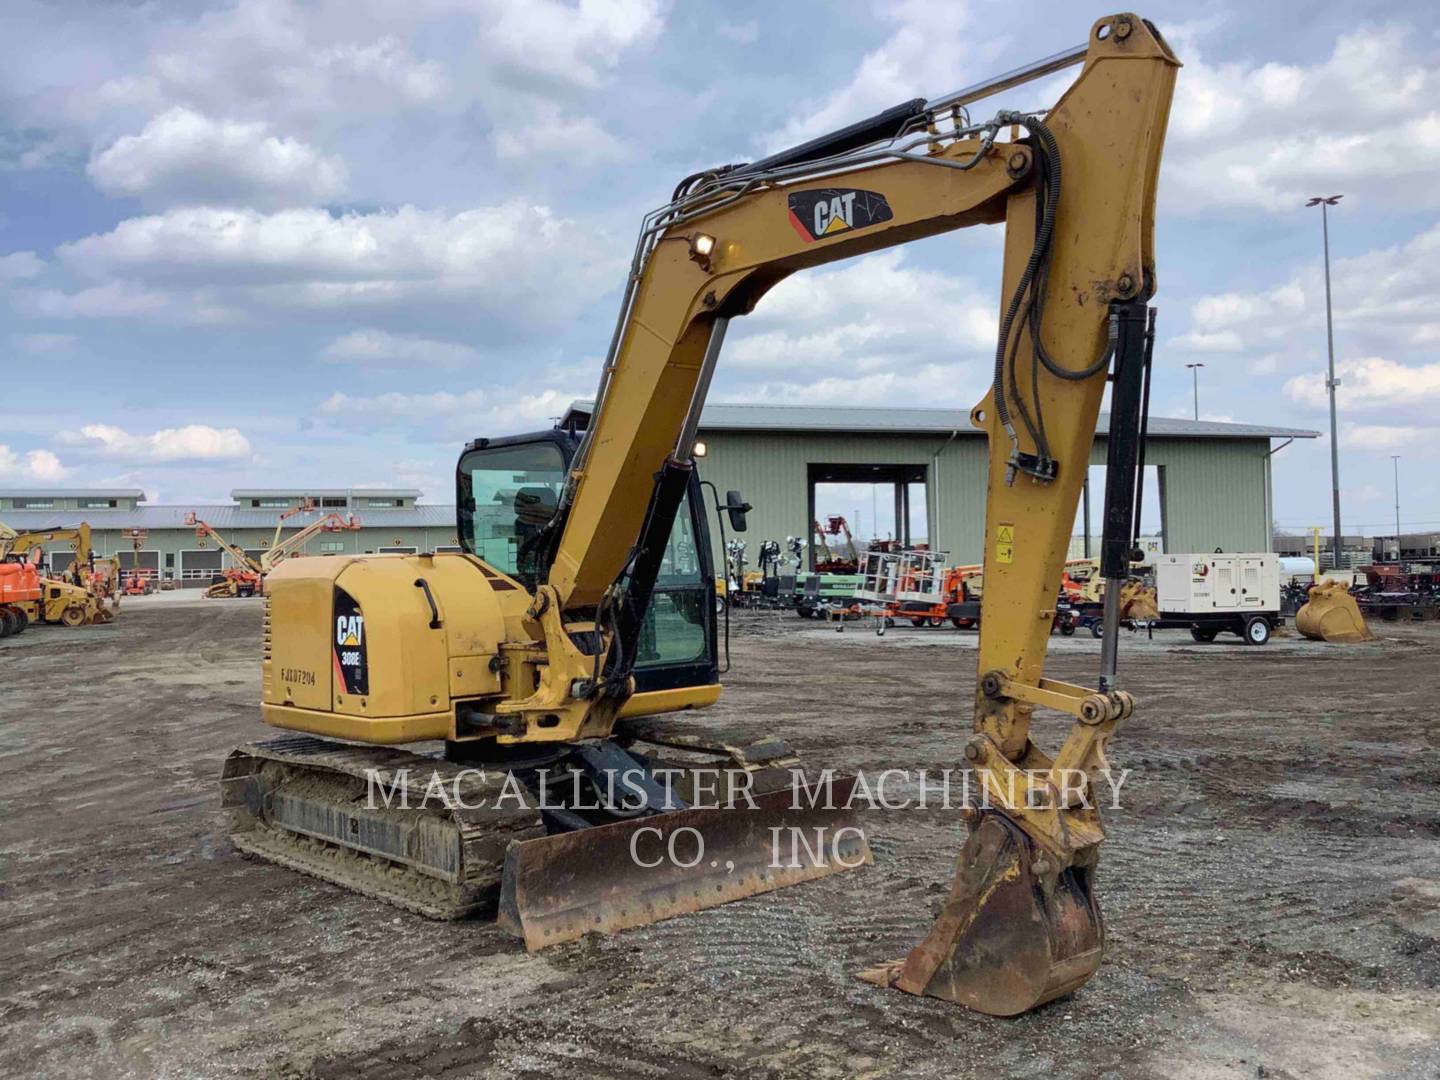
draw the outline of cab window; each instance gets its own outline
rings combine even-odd
[[[714,605],[713,586],[706,588],[694,532],[691,503],[687,499],[678,512],[661,565],[652,599],[641,629],[636,662],[638,668],[702,661],[709,657],[707,605]]]
[[[468,452],[461,462],[459,520],[461,546],[500,571],[521,579],[531,590],[544,576],[537,537],[554,515],[568,474],[560,446],[545,440],[520,445],[492,447]]]

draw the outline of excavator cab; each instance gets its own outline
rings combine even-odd
[[[547,580],[554,549],[552,525],[580,436],[570,430],[558,429],[515,436],[476,439],[466,447],[457,464],[457,535],[463,550],[520,582],[531,591]],[[673,527],[639,637],[634,674],[636,694],[708,686],[718,683],[716,616],[713,595],[714,567],[708,518],[698,474],[693,474]],[[732,506],[741,506],[738,493],[730,492]]]

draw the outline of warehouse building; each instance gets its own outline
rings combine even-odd
[[[752,548],[765,539],[808,536],[826,485],[872,485],[894,504],[888,517],[902,543],[928,543],[961,563],[981,559],[987,456],[986,440],[961,410],[715,404],[705,408],[700,431],[706,450],[700,470],[721,494],[735,488],[753,505],[748,534]],[[140,489],[0,490],[0,520],[18,530],[46,530],[88,521],[97,555],[118,555],[125,567],[138,563],[185,585],[204,585],[231,560],[184,522],[190,511],[254,556],[272,545],[280,514],[313,501],[316,510],[286,517],[284,535],[328,512],[359,520],[357,530],[317,534],[303,549],[306,554],[458,551],[454,504],[426,504],[415,489],[236,489],[226,505],[149,505]],[[1146,461],[1158,493],[1159,521],[1145,524],[1167,551],[1272,551],[1271,458],[1292,440],[1318,436],[1313,430],[1156,418],[1151,421]],[[561,426],[583,431],[591,415],[590,403],[575,402],[561,420]],[[1098,479],[1106,453],[1103,416],[1092,458],[1092,479]],[[69,546],[59,543],[46,552],[53,570],[69,563]]]
[[[231,492],[231,503],[212,505],[147,505],[144,492],[137,489],[60,489],[0,490],[0,521],[19,531],[45,531],[86,522],[92,527],[92,546],[99,556],[119,556],[123,570],[137,564],[185,586],[202,586],[233,561],[211,538],[201,536],[185,520],[192,512],[232,544],[256,558],[274,543],[281,515],[310,503],[316,509],[285,516],[281,536],[289,536],[328,513],[357,521],[359,529],[319,533],[302,546],[302,554],[459,551],[453,505],[418,504],[423,493],[414,489],[351,488],[238,489]],[[60,542],[45,546],[47,563],[56,573],[71,562],[70,545]]]
[[[988,452],[986,436],[971,426],[968,411],[941,409],[716,404],[705,407],[699,429],[707,450],[700,471],[721,492],[737,489],[754,508],[749,523],[751,559],[758,540],[808,536],[817,515],[817,489],[826,484],[876,484],[894,503],[885,517],[902,543],[925,543],[948,553],[955,564],[981,561]],[[1173,552],[1272,551],[1272,457],[1292,440],[1317,438],[1315,430],[1151,417],[1145,458],[1150,485],[1157,489],[1160,521],[1144,523],[1145,532],[1158,532],[1164,550]],[[1106,419],[1102,414],[1092,455],[1091,486],[1103,483]],[[582,430],[590,418],[591,403],[575,402],[561,423]]]

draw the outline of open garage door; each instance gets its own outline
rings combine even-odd
[[[808,467],[808,516],[811,522],[824,522],[833,517],[845,518],[857,545],[863,548],[873,541],[894,541],[903,548],[930,543],[929,533],[926,466],[918,464],[883,465],[811,463]],[[815,551],[813,545],[808,554],[814,568]]]

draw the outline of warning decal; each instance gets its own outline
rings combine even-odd
[[[998,563],[1008,564],[1013,562],[1015,528],[1010,524],[998,524],[996,532],[995,557]]]

